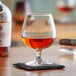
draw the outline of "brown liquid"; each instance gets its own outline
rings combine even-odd
[[[53,38],[41,39],[36,39],[26,38],[22,37],[22,41],[25,42],[23,43],[29,47],[36,49],[41,49],[49,47],[51,45],[52,45],[54,39]]]
[[[66,7],[62,6],[64,7],[57,7],[59,11],[69,13],[67,12],[71,12],[74,8],[73,7],[69,7],[65,6]]]

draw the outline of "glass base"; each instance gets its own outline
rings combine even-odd
[[[27,62],[24,64],[31,66],[46,66],[50,64],[54,64],[43,60],[39,63],[35,60],[32,61]]]
[[[66,24],[65,23],[67,24],[74,23],[75,23],[75,20],[69,17],[63,17],[59,19],[55,22]]]
[[[76,55],[76,48],[59,48],[59,52],[60,51],[66,54],[72,55]]]

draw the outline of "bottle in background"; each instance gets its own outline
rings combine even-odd
[[[12,20],[12,16],[10,11],[8,7],[0,1],[0,56],[3,57],[8,56],[9,46],[10,48],[11,42],[11,32]]]

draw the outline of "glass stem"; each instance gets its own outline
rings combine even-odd
[[[38,64],[38,65],[42,63],[41,54],[42,49],[38,49],[37,52],[36,60],[36,64]]]

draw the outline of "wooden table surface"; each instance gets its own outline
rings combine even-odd
[[[0,76],[11,76],[11,72],[10,67],[9,58],[7,57],[2,57],[4,58],[0,57]]]
[[[36,55],[36,51],[33,50],[33,49],[26,47],[12,47],[9,53],[10,56],[7,58],[0,58],[0,76],[76,76],[76,55],[70,54],[71,55],[67,54],[66,54],[62,52],[61,52],[57,49],[59,49],[59,46],[57,45],[53,45],[53,46],[43,50],[42,54],[42,58],[47,61],[54,63],[65,65],[66,68],[63,70],[50,70],[36,71],[26,71],[14,68],[12,65],[12,64],[20,62],[26,62],[34,59]]]

